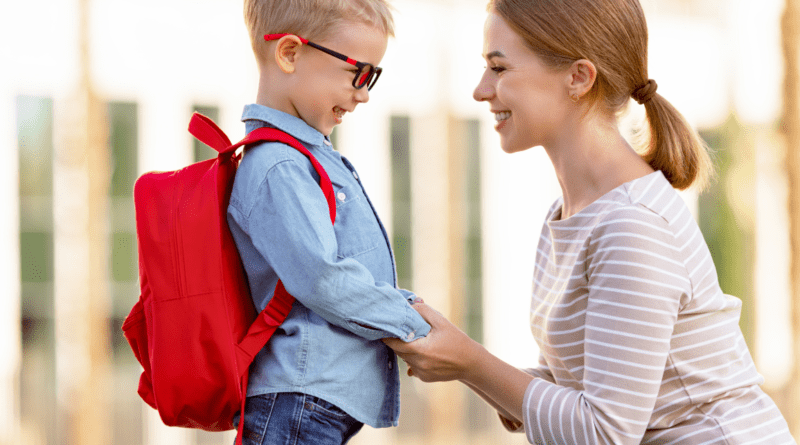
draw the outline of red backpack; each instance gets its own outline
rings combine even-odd
[[[264,141],[276,141],[292,146],[309,158],[320,177],[320,186],[329,206],[331,221],[335,220],[336,208],[330,179],[320,164],[304,146],[288,134],[272,128],[258,128],[237,144],[232,144],[225,134],[207,117],[194,113],[188,129],[195,137],[219,152],[218,158],[196,163],[177,171],[146,173],[137,180],[134,189],[141,294],[121,328],[143,369],[137,392],[147,404],[156,409],[165,425],[220,431],[233,429],[233,416],[238,410],[242,412],[237,443],[241,443],[244,407],[250,364],[288,314],[294,301],[279,280],[274,296],[259,315],[251,299],[245,272],[227,222],[226,214],[236,169],[241,158],[235,153],[238,147]]]

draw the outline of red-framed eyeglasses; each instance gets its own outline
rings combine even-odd
[[[297,37],[304,43],[350,64],[358,68],[352,84],[356,89],[360,89],[367,85],[367,90],[371,90],[382,73],[382,69],[371,64],[357,61],[337,52],[312,42],[302,37],[295,35]],[[276,40],[287,35],[294,35],[289,33],[283,33],[279,34],[268,34],[263,37],[267,41]]]

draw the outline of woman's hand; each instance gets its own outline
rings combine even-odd
[[[409,366],[409,374],[417,377],[426,382],[460,380],[488,402],[508,421],[510,426],[519,429],[524,395],[533,376],[522,371],[497,358],[451,323],[442,314],[425,304],[416,302],[413,306],[431,326],[431,331],[427,336],[408,343],[392,338],[383,339]]]
[[[470,371],[475,369],[474,363],[485,349],[450,322],[440,313],[424,303],[417,303],[412,305],[431,326],[431,331],[427,336],[408,343],[398,339],[390,338],[382,340],[391,348],[409,365],[409,374],[417,377],[426,382],[460,380],[465,379]]]

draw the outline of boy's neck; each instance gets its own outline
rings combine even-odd
[[[268,69],[262,69],[260,72],[258,89],[256,99],[256,104],[264,106],[296,116],[297,114],[287,96],[280,91],[276,91],[275,86],[281,84],[269,75]]]

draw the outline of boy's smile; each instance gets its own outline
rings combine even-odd
[[[333,109],[334,113],[337,123],[337,124],[341,124],[344,116],[347,111],[342,109],[338,106]]]

